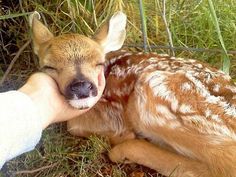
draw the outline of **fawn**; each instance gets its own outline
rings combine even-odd
[[[96,94],[96,89],[99,82],[98,75],[102,66],[105,62],[106,87],[102,97],[98,103],[86,113],[68,122],[68,130],[71,134],[83,137],[87,137],[93,134],[104,135],[108,136],[114,146],[109,153],[110,159],[114,162],[120,162],[127,163],[134,162],[151,168],[166,176],[183,177],[236,177],[236,87],[230,77],[222,72],[211,67],[207,64],[190,59],[186,60],[165,55],[136,53],[122,51],[112,52],[121,48],[125,37],[126,16],[119,11],[91,38],[75,34],[71,34],[54,37],[50,31],[38,20],[38,15],[34,13],[31,17],[31,23],[33,34],[34,51],[38,55],[41,67],[57,81],[59,88],[71,105],[79,109],[90,107]]]

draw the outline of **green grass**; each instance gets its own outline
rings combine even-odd
[[[4,73],[18,49],[30,38],[27,19],[28,13],[35,10],[39,11],[42,15],[44,23],[48,25],[49,29],[56,35],[73,32],[91,36],[101,23],[110,16],[117,10],[122,10],[128,15],[128,20],[126,45],[143,45],[139,7],[138,0],[49,0],[21,0],[20,2],[0,10],[0,56],[0,78]],[[17,174],[16,176],[48,176],[46,177],[56,176],[127,176],[133,171],[145,171],[144,176],[158,176],[151,171],[139,166],[129,166],[113,164],[109,161],[106,155],[110,147],[107,143],[105,138],[92,137],[87,140],[71,136],[65,130],[63,126],[52,126],[44,132],[42,140],[37,149],[13,160],[6,165],[4,173]],[[214,8],[209,6],[209,0],[166,0],[166,18],[172,37],[174,47],[187,47],[211,49],[219,49],[222,53],[212,52],[205,52],[187,51],[179,50],[175,51],[176,56],[188,58],[193,58],[205,61],[219,68],[223,68],[223,64],[227,59],[224,50],[236,50],[236,11],[235,0],[224,0],[212,1],[214,4]],[[148,45],[169,45],[169,40],[161,14],[162,0],[143,0],[144,10],[148,40]],[[20,56],[14,66],[3,86],[0,90],[6,90],[19,87],[22,83],[37,67],[37,59],[33,54],[31,46],[28,46]],[[230,65],[225,64],[225,72],[229,69],[232,77],[236,79],[236,56],[229,53]],[[157,49],[151,49],[152,51],[163,52],[169,52],[169,50]],[[129,50],[144,50],[141,46]],[[10,0],[4,2],[10,4],[14,1]]]
[[[105,154],[110,148],[105,138],[99,138],[95,136],[90,137],[88,140],[82,139],[69,135],[65,130],[64,126],[60,125],[61,126],[52,126],[47,129],[43,135],[42,140],[37,147],[37,149],[25,155],[23,155],[12,161],[7,164],[5,168],[9,168],[8,172],[10,176],[20,176],[24,177],[29,176],[76,176],[86,177],[99,176],[101,174],[107,173],[106,176],[113,176],[113,173],[120,174],[122,175],[122,171],[119,170],[119,167],[104,160],[106,158]]]
[[[59,125],[50,126],[44,133],[41,141],[35,150],[14,159],[9,162],[4,166],[3,171],[6,173],[0,172],[0,176],[4,176],[9,175],[9,176],[26,177],[50,177],[69,176],[73,177],[77,176],[84,177],[125,177],[134,171],[147,171],[147,175],[155,173],[151,171],[140,166],[132,165],[133,166],[120,165],[112,163],[108,160],[107,154],[110,149],[109,143],[105,137],[90,136],[89,139],[84,139],[72,136],[66,131],[64,123]]]
[[[213,0],[208,0],[209,9],[210,9],[211,18],[213,22],[215,28],[217,32],[218,38],[222,48],[224,57],[223,60],[222,69],[225,73],[229,74],[230,64],[230,60],[228,56],[228,55],[224,42],[221,32],[218,20],[214,6],[213,2],[211,1]]]

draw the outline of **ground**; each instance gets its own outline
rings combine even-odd
[[[40,12],[43,17],[43,21],[55,35],[71,32],[75,32],[89,36],[91,36],[105,18],[109,17],[112,13],[118,10],[123,10],[128,16],[127,38],[125,44],[128,50],[134,50],[143,51],[143,42],[138,1],[134,0],[123,1],[103,0],[93,1],[95,0],[53,0],[49,1],[45,0],[12,0],[4,1],[0,0],[0,82],[4,81],[0,86],[0,91],[5,91],[18,88],[23,84],[30,74],[38,70],[38,64],[37,57],[33,54],[32,45],[30,42],[30,31],[28,25],[28,18],[29,12],[36,10]],[[225,67],[230,67],[230,75],[236,79],[236,44],[236,8],[234,0],[222,0],[214,1],[214,10],[211,9],[209,5],[210,0],[166,0],[166,20],[168,24],[166,28],[163,18],[163,0],[143,0],[143,7],[144,6],[148,40],[151,47],[147,49],[161,53],[171,53],[166,49],[171,40],[175,49],[175,55],[179,57],[189,58],[193,58],[207,62],[220,69],[223,65],[223,60],[227,58],[224,54],[220,40],[220,34],[222,35],[223,43],[226,49],[230,51],[228,56],[231,61],[230,65]],[[88,139],[83,139],[69,135],[65,128],[65,123],[57,125],[52,125],[44,131],[42,139],[35,150],[14,159],[5,165],[0,172],[0,176],[44,177],[75,176],[87,177],[94,176],[107,177],[111,176],[118,177],[128,176],[137,177],[154,177],[159,175],[152,170],[135,164],[129,165],[115,164],[110,162],[107,156],[110,147],[105,137],[91,137]],[[212,11],[216,14],[218,25],[214,20]],[[167,29],[169,29],[172,35],[170,39],[167,34]]]

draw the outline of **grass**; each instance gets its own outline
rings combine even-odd
[[[27,19],[28,13],[37,10],[42,14],[42,18],[45,23],[55,35],[71,32],[75,32],[89,36],[91,36],[101,23],[110,16],[117,10],[122,10],[126,13],[128,17],[127,38],[125,44],[127,46],[134,46],[129,50],[143,50],[143,40],[138,0],[56,0],[22,0],[16,1],[14,0],[2,1],[2,7],[0,10],[0,56],[0,80],[6,71],[12,60],[17,52],[30,38]],[[36,149],[9,162],[0,173],[0,176],[49,176],[118,176],[134,176],[138,174],[141,176],[159,176],[154,172],[141,166],[131,165],[122,165],[112,164],[108,159],[106,155],[110,147],[105,138],[92,137],[87,140],[70,136],[65,130],[64,125],[50,126],[44,133],[42,140]],[[210,0],[166,0],[166,7],[165,16],[168,27],[171,33],[171,38],[174,47],[181,47],[213,49],[213,52],[205,51],[206,52],[175,50],[175,55],[179,57],[194,58],[207,62],[221,69],[226,57],[224,50],[236,50],[236,8],[234,0],[223,0],[213,1],[214,8],[210,8],[209,4]],[[145,24],[149,45],[162,46],[169,45],[170,41],[163,18],[163,0],[143,0]],[[0,91],[18,88],[33,71],[37,70],[37,58],[33,54],[31,45],[28,45],[18,58],[4,83],[0,88]],[[236,58],[235,54],[228,54],[230,61],[230,65],[225,64],[225,71],[230,70],[230,75],[236,79]],[[160,52],[170,53],[169,50],[158,48],[149,48],[150,50]],[[221,52],[214,52],[217,48]]]
[[[111,176],[120,177],[125,177],[129,174],[136,172],[146,171],[147,176],[158,176],[154,172],[146,168],[140,166],[134,165],[129,166],[125,165],[118,165],[110,162],[107,157],[107,152],[109,151],[110,147],[105,137],[100,137],[92,136],[88,139],[83,139],[71,136],[66,132],[64,124],[59,125],[55,125],[48,128],[44,133],[41,141],[35,150],[29,153],[23,155],[11,161],[4,166],[3,171],[0,175],[5,176],[30,177],[46,177],[44,176],[51,177],[68,176],[93,177],[102,176],[107,177]]]
[[[214,6],[213,2],[211,1],[213,0],[208,0],[209,7],[212,21],[213,21],[213,23],[217,32],[218,38],[222,48],[224,57],[223,60],[222,69],[225,73],[229,74],[230,64],[230,60],[227,53],[221,32],[218,20]]]

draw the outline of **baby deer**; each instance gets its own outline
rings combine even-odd
[[[151,168],[166,176],[183,177],[236,177],[236,87],[228,75],[203,63],[193,60],[189,60],[150,53],[146,54],[120,51],[107,54],[106,59],[106,86],[103,96],[97,104],[85,114],[68,122],[68,130],[71,134],[86,137],[92,134],[107,135],[114,146],[109,153],[110,159],[115,162],[134,162]],[[120,12],[112,17],[108,23],[104,25],[94,37],[90,38],[80,35],[65,35],[54,37],[49,31],[38,19],[32,16],[31,23],[33,34],[34,49],[39,58],[41,67],[56,80],[61,91],[72,106],[82,109],[93,105],[93,97],[97,97],[96,91],[99,80],[100,64],[104,62],[105,53],[119,49],[124,42],[126,17]]]
[[[228,75],[211,67],[206,64],[193,60],[184,60],[180,58],[170,57],[166,55],[134,53],[126,52],[117,52],[107,56],[106,87],[102,99],[88,112],[82,116],[68,122],[68,129],[71,134],[87,137],[91,134],[95,134],[108,135],[114,144],[116,144],[109,154],[110,159],[115,162],[134,162],[152,168],[164,175],[178,177],[236,177],[236,87]]]

